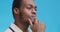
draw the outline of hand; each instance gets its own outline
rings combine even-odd
[[[36,19],[35,20],[33,24],[32,21],[29,19],[28,18],[30,26],[33,32],[45,32],[45,24],[44,24]]]

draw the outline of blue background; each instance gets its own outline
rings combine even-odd
[[[36,11],[37,15],[37,18],[41,21],[46,24],[46,32],[60,32],[60,0],[35,0],[35,2],[37,6],[37,13]],[[10,26],[11,22],[15,22],[14,21],[12,13],[12,1],[14,0],[0,0],[0,32],[3,32]]]

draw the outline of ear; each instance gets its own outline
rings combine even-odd
[[[19,9],[18,8],[14,8],[14,14],[19,14]]]

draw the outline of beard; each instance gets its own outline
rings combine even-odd
[[[19,17],[21,22],[24,23],[29,24],[28,17],[32,22],[33,23],[34,23],[36,18],[37,17],[32,17],[31,15],[27,15],[23,13],[19,13],[21,14],[19,16],[21,17]]]
[[[24,24],[24,23],[29,24],[27,18],[28,20],[28,16],[26,16],[22,13],[19,14],[20,18],[19,16],[20,22]]]

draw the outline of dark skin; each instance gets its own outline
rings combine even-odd
[[[45,25],[41,22],[36,19],[36,4],[35,6],[34,0],[22,0],[22,3],[20,8],[14,8],[14,12],[15,20],[15,24],[24,32],[28,32],[28,28],[30,24],[30,28],[31,27],[33,32],[44,32],[45,28]]]

